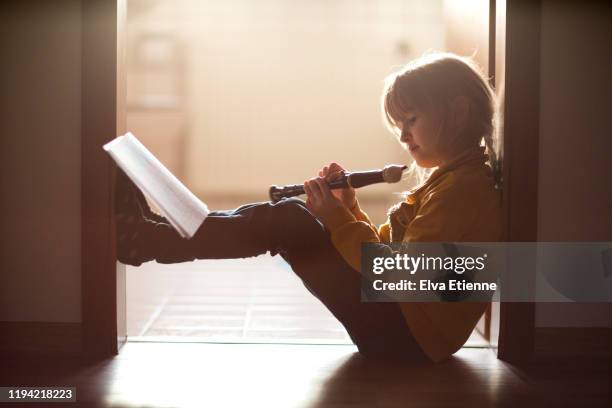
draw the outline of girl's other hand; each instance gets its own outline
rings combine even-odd
[[[348,209],[352,208],[356,203],[356,196],[355,189],[351,187],[348,187],[340,189],[330,189],[332,195],[342,202]],[[324,178],[326,182],[330,182],[341,178],[345,170],[342,166],[334,162],[325,167],[319,172],[319,176]]]

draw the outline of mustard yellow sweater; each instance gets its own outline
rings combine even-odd
[[[391,226],[400,223],[406,230],[398,241],[411,242],[492,242],[502,240],[501,193],[495,189],[491,169],[485,162],[488,158],[483,147],[477,147],[463,152],[450,162],[434,171],[426,182],[412,190],[397,211],[389,215],[388,221],[377,228],[370,220],[366,213],[361,210],[358,203],[352,209],[338,208],[329,219],[326,226],[330,231],[333,244],[342,256],[357,271],[361,271],[361,242],[391,242]],[[423,350],[435,362],[445,359],[460,349],[467,340],[486,307],[488,303],[466,302],[401,302],[400,306],[406,322]]]

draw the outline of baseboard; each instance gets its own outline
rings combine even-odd
[[[562,327],[557,327],[553,328],[535,328],[535,343],[534,347],[535,355],[539,357],[599,357],[612,358],[612,327],[608,328],[574,327],[570,328]]]
[[[82,344],[81,323],[49,322],[14,322],[0,321],[0,333],[4,333],[0,337],[0,352],[5,353],[55,353],[80,354],[82,350]]]

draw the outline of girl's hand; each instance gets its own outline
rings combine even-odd
[[[348,187],[340,189],[334,189],[330,192],[337,198],[349,209],[353,207],[356,203],[356,196],[355,189],[351,187]],[[326,181],[330,182],[335,180],[341,178],[346,169],[341,166],[333,161],[332,163],[325,167],[319,172],[319,176],[323,177]]]
[[[304,189],[307,195],[306,206],[310,212],[314,214],[324,225],[328,225],[329,216],[338,208],[344,207],[344,204],[336,197],[333,194],[323,177],[317,177],[304,181]]]

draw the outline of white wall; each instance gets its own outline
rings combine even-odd
[[[602,2],[562,2],[549,0],[543,2],[541,27],[540,126],[540,147],[538,237],[539,241],[612,241],[612,90],[610,77],[612,70],[610,55],[612,48],[612,36],[610,32],[612,8]],[[612,326],[612,304],[604,303],[563,304],[559,303],[541,303],[536,306],[536,326],[544,327]]]
[[[227,2],[208,1],[161,1],[134,16],[128,5],[129,31],[132,39],[149,32],[169,33],[180,39],[186,51],[187,95],[188,103],[186,169],[186,183],[206,201],[212,196],[239,194],[250,195],[251,199],[267,199],[267,189],[272,184],[294,184],[317,175],[318,170],[334,159],[350,169],[365,169],[381,167],[389,163],[409,163],[411,159],[382,126],[379,103],[384,77],[395,68],[429,49],[444,49],[444,39],[441,2],[399,0],[371,1],[339,0],[327,1],[247,0]],[[364,195],[404,190],[407,186],[386,189],[372,188],[362,191]],[[128,89],[143,83],[134,77],[139,72],[131,72]],[[142,138],[156,139],[157,126]],[[404,41],[410,50],[404,54],[398,45]]]
[[[0,2],[0,38],[2,90],[0,94],[0,135],[0,184],[2,191],[0,210],[1,237],[0,242],[0,321],[32,321],[77,322],[81,321],[80,258],[80,180],[81,27],[80,2],[75,0],[52,1]]]

